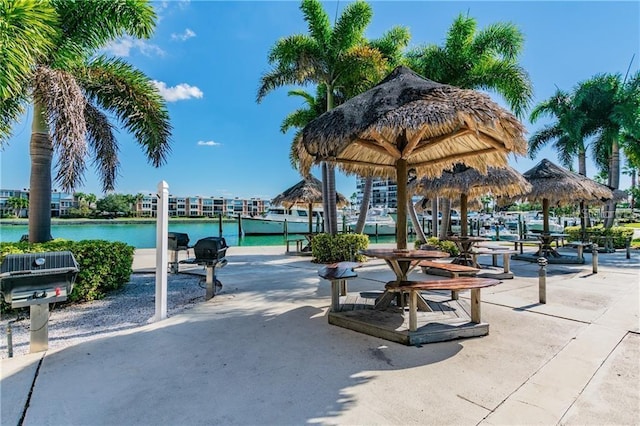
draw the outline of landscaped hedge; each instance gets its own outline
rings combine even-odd
[[[363,250],[367,248],[369,243],[369,239],[367,235],[357,234],[341,234],[333,235],[323,233],[315,235],[311,242],[312,253],[317,263],[333,263],[343,261],[355,261],[362,262],[366,260],[365,256],[358,254],[358,250]]]
[[[67,302],[77,302],[94,300],[103,298],[109,292],[121,288],[129,281],[132,270],[134,247],[121,242],[113,242],[101,240],[86,240],[80,241],[54,240],[49,242],[32,244],[26,242],[14,243],[0,243],[0,262],[8,254],[30,253],[60,251],[72,251],[80,269],[72,292]],[[3,299],[1,308],[4,313],[10,307]]]
[[[587,236],[588,240],[596,243],[601,246],[604,245],[605,237],[612,237],[613,247],[617,249],[626,248],[627,240],[633,237],[634,232],[633,228],[625,227],[617,227],[605,228],[601,226],[592,227],[586,228]],[[576,226],[572,227],[566,227],[564,233],[568,234],[570,241],[581,239],[581,230],[580,226]]]

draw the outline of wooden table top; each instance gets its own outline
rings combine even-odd
[[[387,260],[409,260],[432,259],[444,258],[449,257],[449,253],[445,252],[433,250],[421,250],[399,249],[377,249],[369,249],[361,250],[360,253],[367,256],[379,258]]]

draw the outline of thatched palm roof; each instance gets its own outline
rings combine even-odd
[[[301,170],[306,173],[313,163],[325,161],[335,163],[345,172],[366,176],[376,176],[394,178],[398,184],[397,243],[399,249],[406,249],[406,214],[408,169],[413,169],[418,177],[427,176],[436,177],[457,163],[463,163],[486,173],[487,166],[506,167],[508,153],[525,154],[527,149],[523,126],[513,115],[491,100],[488,96],[472,90],[465,90],[427,80],[405,67],[398,67],[380,83],[371,89],[350,99],[312,121],[302,130],[302,143],[297,145]]]
[[[525,178],[532,186],[531,191],[521,197],[531,201],[540,201],[547,199],[552,204],[575,204],[580,201],[597,202],[604,202],[613,198],[614,194],[608,187],[584,176],[558,166],[546,159],[544,159],[535,166],[523,174]]]
[[[506,196],[513,197],[531,191],[531,186],[521,174],[511,167],[501,168],[488,167],[487,174],[482,174],[478,170],[458,164],[452,169],[444,172],[439,178],[429,178],[425,177],[409,184],[409,191],[413,193],[428,196],[441,196],[453,199],[458,199],[462,193],[470,197],[476,197],[490,193],[496,196]]]
[[[508,153],[526,154],[527,145],[524,136],[524,127],[515,117],[484,94],[434,82],[422,77],[405,67],[398,67],[378,85],[315,119],[303,129],[303,139],[299,149],[302,171],[308,171],[313,162],[326,161],[336,162],[343,171],[364,176],[396,177],[396,164],[399,159],[405,159],[409,168],[415,169],[417,176],[438,177],[442,171],[462,162],[484,173],[488,166],[506,167]]]
[[[322,183],[317,178],[310,176],[307,178],[302,180],[293,186],[289,188],[271,200],[272,204],[277,205],[289,206],[297,204],[321,204],[323,200],[322,191]],[[344,195],[337,193],[337,206],[344,206],[349,204],[348,200]]]

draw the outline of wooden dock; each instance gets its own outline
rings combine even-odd
[[[489,323],[471,323],[469,302],[463,299],[451,300],[451,292],[424,292],[423,295],[433,312],[418,311],[418,329],[414,332],[409,332],[409,314],[408,307],[401,307],[393,305],[383,310],[374,309],[375,299],[382,292],[367,292],[353,293],[340,297],[340,308],[335,312],[329,312],[328,319],[330,324],[349,329],[366,334],[407,345],[416,345],[473,337],[483,336],[489,334]]]

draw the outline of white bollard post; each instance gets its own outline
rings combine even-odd
[[[592,270],[593,274],[599,273],[598,272],[598,246],[597,244],[593,244],[592,249]]]
[[[539,273],[539,304],[546,304],[546,278],[547,274],[546,272],[546,268],[548,264],[548,260],[543,257],[538,257]]]
[[[167,318],[167,276],[168,254],[168,209],[169,187],[166,181],[161,181],[158,185],[158,195],[156,231],[157,232],[156,241],[156,281],[155,304],[155,311],[154,322]]]

